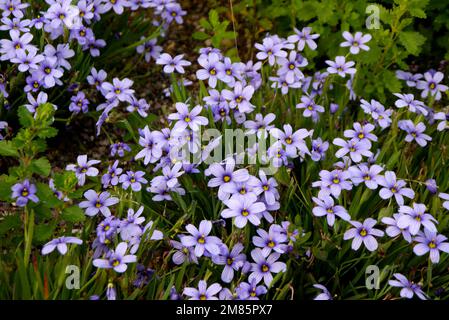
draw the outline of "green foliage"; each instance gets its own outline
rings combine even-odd
[[[214,9],[209,12],[209,20],[202,18],[199,23],[203,30],[204,31],[200,31],[194,32],[192,36],[194,39],[203,41],[206,40],[210,41],[211,45],[216,48],[221,48],[224,41],[234,40],[236,36],[234,32],[227,30],[230,24],[229,20],[220,21],[218,12]],[[228,51],[227,54],[229,56],[233,53]]]

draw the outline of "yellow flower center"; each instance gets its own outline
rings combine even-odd
[[[210,70],[210,74],[212,75],[216,75],[216,69],[214,68]]]
[[[227,183],[228,182],[232,179],[231,178],[229,175],[225,175],[223,178],[223,181]]]
[[[198,243],[203,244],[205,243],[205,236],[203,235],[198,239]]]
[[[248,217],[249,213],[245,208],[244,211],[243,209],[241,213],[242,215],[242,216],[246,217],[247,215]]]
[[[360,231],[360,235],[363,237],[365,237],[367,234],[367,232],[365,228],[364,228]]]
[[[187,115],[184,119],[185,122],[189,123],[191,120],[192,119],[188,116]]]
[[[285,139],[285,141],[287,144],[291,144],[292,143],[292,139],[293,138],[289,137]]]
[[[261,269],[262,269],[263,272],[268,272],[269,271],[269,267],[265,264],[264,264]]]

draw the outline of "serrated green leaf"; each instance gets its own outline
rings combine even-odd
[[[0,220],[0,235],[4,235],[12,230],[21,228],[22,222],[19,215],[15,214],[13,215],[6,216],[3,220]]]
[[[413,55],[418,55],[420,51],[422,46],[425,42],[426,38],[418,32],[412,31],[404,31],[399,34],[399,42],[406,48],[407,52]]]
[[[41,157],[41,158],[34,160],[31,163],[31,170],[35,173],[40,175],[46,177],[50,174],[51,169],[51,165],[49,161],[44,157]]]
[[[31,127],[34,121],[34,120],[33,116],[25,106],[20,106],[18,109],[18,115],[21,126],[26,127]]]
[[[43,243],[49,240],[52,236],[54,229],[55,231],[56,224],[54,223],[42,223],[44,224],[36,225],[35,227],[33,240],[38,243]]]
[[[3,140],[1,141],[0,142],[0,155],[3,156],[8,156],[17,157],[19,156],[18,151],[16,147],[11,141]]]
[[[201,41],[205,40],[209,38],[209,35],[203,32],[195,32],[192,34],[192,38],[197,40],[201,40]]]
[[[218,13],[215,9],[209,11],[209,20],[212,26],[214,27],[218,25],[219,23],[219,18]]]
[[[396,76],[394,72],[390,70],[385,70],[382,74],[382,80],[384,85],[390,92],[394,93],[396,92],[400,92],[402,85],[400,81]]]
[[[83,211],[79,206],[75,205],[64,209],[62,213],[61,214],[61,218],[65,221],[73,223],[76,223],[84,221],[86,217]]]

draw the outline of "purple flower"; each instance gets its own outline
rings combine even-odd
[[[2,17],[1,21],[4,25],[0,26],[0,30],[6,31],[13,30],[17,30],[24,33],[30,31],[30,27],[36,25],[29,19],[25,19],[15,18],[11,19],[7,17]]]
[[[57,248],[57,249],[61,255],[65,255],[66,254],[68,249],[67,246],[69,243],[81,245],[83,241],[82,240],[75,237],[68,237],[62,236],[64,237],[57,238],[52,240],[44,245],[41,251],[42,255],[46,255],[52,252]]]
[[[249,283],[245,282],[241,282],[237,288],[235,289],[237,293],[240,300],[259,300],[259,296],[267,293],[267,289],[265,286],[261,285],[257,285],[256,279],[251,280],[253,281],[249,281]]]
[[[362,160],[362,156],[370,157],[374,154],[370,151],[371,145],[370,141],[365,140],[351,139],[350,141],[346,141],[340,138],[333,139],[333,144],[342,147],[341,149],[336,152],[335,157],[340,158],[349,153],[351,158],[355,162],[359,162]]]
[[[416,255],[421,256],[430,252],[430,259],[434,264],[438,263],[440,259],[440,255],[439,250],[444,252],[449,253],[449,243],[444,241],[447,241],[447,237],[428,230],[429,229],[424,229],[424,233],[419,231],[418,236],[413,239],[419,243],[414,246],[413,250]]]
[[[308,45],[308,46],[311,50],[315,50],[317,48],[317,44],[314,40],[318,38],[319,38],[320,34],[311,34],[313,28],[309,27],[304,27],[301,31],[295,28],[294,29],[294,30],[296,34],[288,37],[288,41],[291,43],[296,43],[297,41],[297,47],[299,51],[303,51],[306,44]]]
[[[254,193],[259,194],[257,195],[262,195],[266,203],[270,205],[273,205],[279,197],[279,194],[276,188],[278,185],[275,179],[275,178],[272,177],[268,179],[264,171],[263,170],[259,170],[259,176],[260,180],[256,180],[258,181],[254,187]]]
[[[123,157],[125,153],[126,150],[127,152],[131,151],[131,149],[128,144],[127,144],[123,142],[119,142],[115,143],[110,146],[111,150],[110,156],[115,156],[117,153],[119,157]]]
[[[420,231],[421,225],[427,230],[431,232],[438,232],[434,223],[438,223],[434,217],[426,212],[426,205],[422,204],[413,203],[413,208],[408,206],[401,206],[399,209],[399,213],[404,214],[398,219],[397,226],[402,229],[408,228],[409,232],[413,235],[415,235]]]
[[[332,296],[326,287],[320,284],[314,284],[313,286],[318,289],[322,290],[322,293],[318,294],[314,299],[315,300],[333,300],[332,297]]]
[[[394,213],[393,218],[389,217],[386,217],[382,218],[382,223],[383,223],[389,226],[386,229],[386,234],[392,238],[398,236],[400,233],[408,243],[412,243],[412,237],[410,232],[408,228],[399,228],[398,223],[399,219],[404,215],[400,213]]]
[[[241,75],[245,67],[245,65],[244,64],[240,62],[232,63],[231,59],[227,57],[225,57],[223,63],[218,66],[218,78],[229,86],[234,88],[235,83],[235,79],[241,79]]]
[[[290,88],[294,89],[299,88],[301,88],[302,84],[302,82],[298,81],[292,83],[288,83],[285,78],[285,74],[281,76],[277,77],[270,77],[269,80],[274,82],[271,86],[272,88],[277,89],[281,88],[281,93],[284,95],[288,94]]]
[[[423,133],[425,132],[426,126],[421,122],[420,122],[415,126],[413,122],[410,120],[402,120],[398,122],[398,127],[402,130],[407,132],[407,135],[405,139],[406,142],[411,142],[414,140],[422,147],[426,146],[427,145],[427,141],[431,141],[432,139],[431,137]]]
[[[162,65],[164,66],[163,71],[168,74],[172,73],[176,70],[179,74],[184,74],[184,66],[190,66],[191,64],[188,60],[183,60],[184,54],[178,55],[173,58],[169,54],[165,53],[162,53],[156,61],[156,64]]]
[[[218,293],[218,292],[222,290],[222,286],[220,284],[216,283],[215,283],[208,287],[206,281],[204,280],[200,280],[198,284],[198,289],[190,287],[184,288],[183,293],[185,295],[190,297],[189,301],[190,300],[218,300],[218,298],[214,296]]]
[[[329,147],[329,143],[326,141],[323,142],[321,138],[316,138],[318,139],[312,140],[311,153],[311,159],[314,161],[319,161],[323,159],[324,159],[326,151],[327,151]]]
[[[84,93],[85,92],[79,91],[76,96],[72,96],[71,99],[71,103],[69,106],[69,110],[72,112],[77,113],[81,112],[85,113],[89,110],[88,109],[89,102]]]
[[[19,50],[36,50],[34,46],[30,44],[31,40],[33,39],[33,35],[30,33],[24,33],[22,36],[18,30],[10,30],[9,33],[11,40],[7,39],[0,39],[0,47],[1,45],[0,51],[1,55],[0,60],[4,61],[5,60],[9,60],[16,57]]]
[[[148,113],[147,113],[150,107],[150,106],[146,101],[145,99],[140,99],[132,98],[132,102],[130,104],[126,109],[128,112],[132,112],[136,111],[138,112],[140,116],[144,118],[148,116]]]
[[[346,181],[350,178],[350,172],[336,169],[332,171],[321,170],[319,174],[321,179],[320,183],[322,190],[326,190],[327,192],[331,194],[335,197],[339,197],[341,190],[352,190],[352,184],[350,181]]]
[[[417,89],[422,90],[421,97],[424,98],[428,97],[429,95],[437,100],[441,100],[441,92],[444,92],[448,90],[448,86],[439,83],[445,78],[443,73],[438,71],[438,73],[432,70],[424,73],[424,80],[419,80],[416,85]]]
[[[251,269],[252,272],[249,276],[248,280],[257,284],[263,279],[266,286],[269,287],[273,279],[272,273],[286,272],[286,264],[282,262],[278,262],[280,255],[279,253],[273,253],[268,256],[264,255],[262,250],[258,248],[255,249],[250,252],[254,262],[251,264],[252,268]]]
[[[255,121],[249,120],[245,121],[244,124],[245,128],[249,130],[245,133],[249,135],[254,134],[258,134],[256,135],[260,140],[262,136],[267,137],[270,130],[274,128],[274,125],[270,125],[270,123],[274,121],[276,117],[273,113],[268,113],[267,115],[263,116],[262,114],[258,113],[255,117]]]
[[[61,83],[59,79],[63,76],[63,72],[61,68],[58,67],[56,63],[56,59],[52,58],[46,58],[40,63],[38,71],[37,69],[37,73],[39,76],[40,80],[42,80],[46,88],[50,88],[55,86],[55,84],[59,84]]]
[[[254,110],[255,106],[250,103],[250,101],[254,93],[254,88],[250,85],[244,87],[241,82],[236,82],[234,86],[234,92],[226,89],[222,91],[222,95],[225,99],[229,101],[229,106],[233,109],[237,107],[241,113],[248,113]]]
[[[337,74],[342,77],[344,78],[347,74],[354,74],[356,73],[356,69],[351,67],[355,65],[356,64],[352,61],[348,61],[347,63],[344,56],[337,56],[335,60],[335,61],[330,60],[326,60],[326,62],[329,66],[326,70],[331,74]]]
[[[20,0],[5,0],[0,2],[0,9],[2,9],[2,15],[6,17],[12,14],[14,17],[21,18],[24,16],[23,11],[23,9],[27,8],[30,4],[28,3],[23,3],[22,4]]]
[[[410,112],[419,113],[425,115],[429,114],[428,113],[423,102],[414,99],[414,95],[412,94],[405,94],[395,93],[394,95],[398,97],[399,99],[395,101],[395,106],[398,108],[402,108],[406,107],[408,108]]]
[[[236,243],[230,252],[226,245],[223,245],[220,249],[220,254],[212,256],[213,262],[218,265],[225,265],[221,275],[221,280],[226,283],[230,283],[234,277],[234,270],[236,271],[240,269],[243,265],[246,260],[246,255],[240,252],[244,249],[242,243]]]
[[[27,96],[27,97],[29,104],[25,104],[24,106],[28,109],[29,112],[34,113],[35,113],[37,108],[41,105],[46,103],[48,100],[48,95],[44,92],[39,92],[39,93],[36,99],[34,98],[32,94],[28,93]]]
[[[439,193],[438,197],[439,196],[442,199],[447,201],[444,201],[442,205],[444,205],[442,206],[448,210],[449,210],[449,194],[445,193]]]
[[[16,51],[16,57],[11,59],[11,62],[14,63],[19,64],[18,69],[21,72],[25,72],[31,69],[33,70],[37,70],[39,66],[37,65],[44,60],[44,56],[39,54],[37,54],[37,50],[36,49],[28,50],[28,52],[22,49]]]
[[[258,60],[264,60],[268,59],[268,61],[269,65],[273,66],[276,62],[276,58],[286,58],[288,53],[281,49],[284,47],[282,43],[275,43],[271,37],[268,37],[264,39],[262,44],[256,43],[255,46],[259,51],[256,56]]]
[[[97,89],[98,90],[100,90],[102,85],[105,80],[107,76],[107,74],[104,70],[100,69],[98,72],[95,68],[92,68],[91,71],[90,75],[87,78],[87,80],[90,85],[94,85]]]
[[[139,140],[139,145],[144,147],[135,157],[136,160],[144,157],[144,164],[146,165],[149,163],[154,163],[160,159],[162,155],[162,149],[158,146],[158,142],[161,141],[161,136],[160,132],[156,131],[151,132],[147,125],[141,133]]]
[[[68,59],[74,56],[75,54],[74,50],[70,49],[69,45],[70,44],[67,43],[63,44],[58,44],[56,48],[49,44],[45,46],[45,51],[44,49],[45,56],[51,59],[56,59],[56,66],[65,68],[66,70],[70,70],[71,66],[67,60]]]
[[[218,237],[212,236],[208,236],[212,228],[212,222],[205,220],[201,221],[198,230],[194,225],[190,224],[186,226],[186,230],[191,234],[182,237],[181,242],[184,246],[189,247],[194,247],[194,252],[197,257],[201,257],[206,252],[213,256],[213,255],[217,255],[221,252],[219,246],[222,242]]]
[[[134,255],[126,255],[126,253],[128,246],[126,242],[122,242],[117,245],[115,250],[110,253],[107,259],[96,259],[93,261],[93,265],[98,268],[103,268],[108,269],[112,268],[115,272],[122,273],[127,270],[127,263],[133,263],[137,261],[137,257]]]
[[[318,198],[314,197],[312,198],[316,205],[312,211],[314,215],[319,217],[326,216],[328,225],[333,226],[335,221],[335,217],[337,216],[346,221],[348,221],[352,218],[350,216],[344,207],[339,205],[335,205],[333,198],[327,195],[322,195],[324,196]]]
[[[403,275],[399,273],[396,273],[392,275],[394,276],[396,280],[389,280],[389,282],[388,282],[390,286],[402,288],[400,292],[400,296],[406,298],[411,299],[414,295],[415,294],[422,300],[427,300],[427,298],[425,294],[422,290],[421,286],[410,281]]]
[[[413,190],[409,188],[405,188],[406,182],[402,180],[396,180],[396,174],[392,171],[386,171],[384,177],[379,177],[378,183],[384,187],[379,192],[380,197],[383,199],[388,199],[394,196],[397,202],[400,206],[404,204],[404,196],[411,199],[414,198],[415,194]]]
[[[234,223],[236,227],[241,228],[245,227],[248,221],[257,226],[260,224],[260,219],[259,215],[267,208],[263,202],[257,202],[257,196],[251,193],[252,194],[248,194],[244,197],[238,194],[232,196],[229,200],[225,200],[225,204],[226,204],[228,208],[223,210],[221,214],[222,218],[235,218]]]
[[[186,11],[182,10],[181,6],[177,3],[173,2],[171,3],[166,4],[165,9],[161,16],[165,21],[166,23],[170,23],[174,20],[178,24],[182,24],[183,20],[182,16],[186,15]]]
[[[401,70],[397,70],[396,72],[396,76],[398,79],[406,81],[407,86],[412,87],[416,87],[418,80],[422,78],[424,76],[421,74],[417,74],[413,75],[412,73],[403,71]]]
[[[194,247],[189,247],[185,246],[180,242],[174,240],[170,240],[170,242],[173,247],[174,248],[178,250],[173,254],[172,259],[172,260],[175,264],[180,265],[184,263],[184,262],[188,262],[188,263],[192,262],[197,264],[198,260],[196,256],[194,251]]]
[[[281,58],[283,57],[278,58],[278,63],[282,67],[278,71],[278,76],[285,76],[286,83],[292,83],[298,80],[304,79],[304,74],[300,71],[299,67],[304,67],[308,64],[307,60],[300,54],[295,51],[290,51],[288,58]]]
[[[274,128],[270,130],[270,134],[277,139],[284,145],[287,156],[293,158],[297,157],[298,150],[301,154],[310,154],[310,153],[304,140],[306,138],[312,134],[306,129],[300,129],[295,132],[293,132],[291,125],[287,124],[283,126],[284,131]]]
[[[353,125],[354,130],[349,129],[344,131],[344,136],[348,138],[357,139],[361,141],[376,141],[378,140],[377,136],[371,133],[375,128],[375,126],[369,123],[363,125],[356,121]]]
[[[304,109],[303,116],[306,117],[312,117],[312,119],[316,122],[317,122],[319,115],[318,113],[322,113],[326,110],[321,105],[317,105],[315,102],[313,97],[306,96],[302,96],[301,99],[301,103],[297,104],[296,107],[298,109]]]
[[[354,36],[350,33],[348,31],[344,31],[343,33],[343,37],[347,40],[343,42],[339,45],[342,47],[350,47],[350,52],[354,55],[359,53],[361,49],[367,51],[369,50],[369,47],[364,44],[368,42],[371,40],[372,36],[368,34],[363,35],[362,32],[356,32]]]
[[[91,189],[84,192],[84,196],[87,200],[80,203],[79,206],[81,208],[86,208],[85,215],[91,216],[95,216],[100,212],[106,217],[110,216],[111,213],[108,207],[117,204],[119,201],[119,199],[115,197],[110,197],[110,193],[106,191],[99,194]]]
[[[107,284],[106,294],[107,300],[116,300],[116,290],[112,282],[111,282]]]
[[[206,175],[213,175],[214,177],[208,183],[208,187],[219,187],[218,193],[218,197],[220,200],[224,200],[228,198],[232,191],[235,187],[234,183],[244,182],[249,179],[249,172],[245,169],[241,169],[234,171],[235,165],[234,159],[227,159],[224,169],[221,164],[215,163],[210,165],[206,171]]]
[[[382,237],[384,234],[384,232],[378,229],[373,228],[377,221],[371,218],[367,218],[363,223],[363,224],[357,221],[353,221],[349,222],[356,228],[352,228],[346,231],[344,235],[344,240],[353,239],[352,244],[352,250],[358,250],[362,242],[369,251],[375,251],[378,247],[377,241],[374,237]]]
[[[125,7],[129,7],[130,5],[129,1],[127,0],[105,0],[102,4],[102,12],[107,12],[113,9],[116,14],[121,15],[123,12]]]
[[[118,78],[114,78],[112,84],[108,82],[103,82],[101,86],[105,93],[105,98],[108,100],[118,99],[119,101],[126,102],[132,102],[132,98],[134,91],[131,87],[133,85],[133,81],[127,78],[120,80]]]
[[[207,118],[203,116],[199,116],[203,108],[199,105],[195,107],[189,111],[188,106],[183,103],[179,102],[175,104],[177,113],[173,113],[168,116],[168,120],[177,120],[177,121],[172,130],[180,132],[184,131],[187,127],[195,131],[199,130],[200,126],[206,126],[209,122]]]
[[[16,204],[21,207],[22,207],[26,206],[29,200],[30,200],[35,203],[39,203],[39,199],[36,195],[37,190],[35,185],[30,183],[31,182],[27,179],[26,178],[23,182],[13,185],[11,189],[12,190],[12,194],[11,196],[13,199],[16,198]]]
[[[86,176],[90,176],[92,177],[97,176],[99,172],[96,168],[92,167],[92,166],[101,162],[102,161],[96,160],[91,160],[87,161],[87,155],[81,155],[77,157],[77,164],[70,164],[66,166],[66,170],[70,171],[74,171],[78,180],[78,185],[82,187],[85,183]]]
[[[136,51],[140,54],[146,53],[144,57],[146,62],[151,62],[149,61],[153,58],[155,61],[159,57],[162,51],[162,47],[156,45],[157,43],[157,39],[151,39],[140,45],[136,47]],[[141,40],[145,39],[144,35],[143,37],[142,35]]]
[[[218,70],[220,63],[220,56],[213,52],[206,56],[200,56],[198,59],[198,63],[204,68],[196,71],[196,77],[200,80],[204,80],[208,79],[208,83],[211,88],[215,88],[217,83]]]
[[[116,186],[119,182],[119,177],[122,172],[122,168],[118,168],[119,161],[117,160],[116,160],[113,165],[108,167],[108,172],[102,176],[102,180],[103,188],[107,188],[109,185]]]
[[[109,216],[99,223],[96,229],[97,237],[97,238],[101,243],[106,244],[110,244],[113,239],[113,238],[117,233],[118,227],[119,229],[120,222],[118,219],[113,216]]]
[[[432,194],[436,194],[438,190],[438,187],[435,179],[427,179],[425,183],[427,190]]]
[[[145,173],[142,171],[137,171],[135,172],[131,171],[127,171],[126,174],[122,174],[119,178],[119,182],[122,183],[122,188],[126,191],[130,185],[131,189],[136,192],[140,191],[142,187],[141,184],[147,184],[148,181],[144,178]]]
[[[262,252],[264,256],[268,256],[273,250],[279,253],[286,253],[286,245],[283,243],[287,242],[287,237],[285,233],[279,233],[279,227],[273,224],[270,227],[268,232],[262,229],[258,229],[257,232],[258,236],[253,236],[252,240],[254,245],[258,247],[262,248]]]
[[[443,120],[438,124],[437,129],[438,131],[442,131],[446,129],[449,129],[449,113],[439,112],[434,115],[434,119],[437,120]]]
[[[374,165],[368,166],[364,164],[361,164],[357,166],[352,166],[348,168],[349,173],[350,171],[352,181],[356,186],[364,182],[369,189],[373,190],[377,189],[380,176],[379,173],[383,171],[383,168],[378,165]]]

